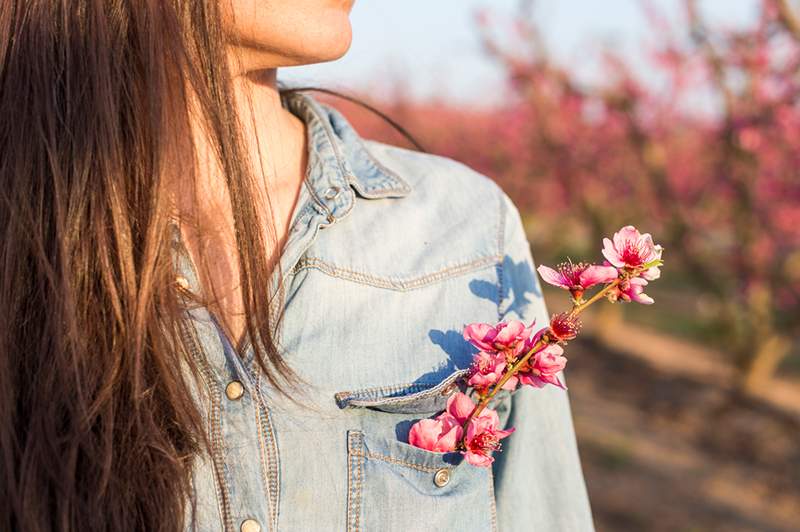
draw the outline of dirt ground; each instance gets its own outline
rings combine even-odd
[[[692,532],[711,531],[740,532],[800,531],[800,417],[798,413],[761,399],[734,399],[722,379],[715,379],[712,372],[670,371],[670,364],[653,363],[652,357],[635,355],[607,347],[586,334],[566,347],[570,360],[566,374],[586,480],[598,532],[649,531]],[[660,357],[683,356],[679,349],[662,351]]]

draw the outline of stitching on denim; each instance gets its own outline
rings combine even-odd
[[[499,194],[500,203],[499,214],[497,237],[498,260],[497,265],[498,286],[497,303],[498,320],[502,319],[502,311],[504,288],[504,275],[505,237],[505,227],[506,211],[507,207],[501,190]]]
[[[261,421],[261,410],[256,400],[254,403],[254,407],[255,419],[258,432],[259,454],[260,468],[262,482],[264,487],[267,492],[267,497],[270,504],[269,513],[270,511],[270,517],[269,530],[274,530],[273,521],[270,488],[269,488],[267,468],[263,440],[264,440],[263,429]]]
[[[494,265],[503,258],[496,255],[488,255],[465,263],[443,268],[435,272],[406,280],[393,280],[332,265],[318,258],[310,257],[301,258],[292,269],[292,274],[296,274],[305,269],[314,269],[331,276],[358,283],[376,287],[400,291],[407,291],[423,287],[438,281],[468,273],[486,266]]]
[[[268,494],[270,517],[271,523],[269,527],[273,530],[277,530],[277,518],[280,493],[279,472],[279,458],[275,436],[274,428],[271,421],[271,413],[262,400],[261,389],[261,372],[256,374],[255,384],[257,412],[257,420],[259,432],[259,445],[261,450],[262,478]],[[265,439],[269,448],[265,450],[264,443]]]
[[[437,384],[435,383],[409,383],[405,384],[393,385],[388,386],[369,388],[365,388],[353,391],[341,391],[334,394],[335,399],[337,403],[345,402],[355,397],[372,396],[379,397],[382,395],[389,394],[406,390],[411,391],[420,391],[429,389]]]
[[[348,439],[348,493],[347,516],[347,528],[348,532],[358,532],[360,528],[361,500],[361,495],[363,479],[363,434],[359,431],[348,431],[347,437]]]
[[[497,520],[496,501],[494,487],[494,478],[492,466],[488,467],[489,485],[489,497],[491,509],[491,528],[492,532],[497,532],[498,529]]]
[[[390,192],[410,193],[411,189],[410,184],[397,173],[383,165],[371,152],[364,141],[357,135],[353,135],[353,140],[365,155],[371,164],[384,174],[382,181],[388,182],[392,185],[389,189],[384,185],[380,193]],[[339,111],[334,108],[319,103],[312,99],[308,99],[310,103],[309,108],[319,116],[323,113],[317,112],[317,107],[324,109],[331,115],[338,115],[345,123],[346,121]],[[319,119],[330,136],[339,138],[332,129],[329,121],[323,117]],[[334,147],[335,153],[339,154],[336,142],[330,141]],[[359,180],[357,187],[362,183]]]
[[[307,111],[314,115],[321,124],[322,128],[333,151],[335,162],[338,167],[340,175],[345,184],[349,183],[346,176],[350,173],[346,159],[342,154],[337,143],[338,138],[333,131],[329,121],[320,108],[319,104],[309,97]],[[354,200],[350,200],[349,204],[345,204],[345,209],[337,219],[343,219],[352,209],[354,205]],[[327,218],[329,223],[333,223],[337,218],[334,217],[332,211],[326,206],[324,206],[327,212]],[[323,157],[318,157],[318,160],[322,161]]]
[[[322,201],[318,196],[306,178],[304,182],[304,183],[310,195],[314,202],[323,212],[326,216],[327,220],[333,217],[332,211]]]
[[[211,407],[209,415],[209,429],[211,440],[211,457],[216,483],[215,488],[222,521],[226,531],[233,531],[233,519],[230,509],[230,494],[224,474],[224,458],[223,439],[221,433],[221,416],[220,407],[222,390],[216,383],[212,370],[207,361],[201,354],[201,350],[195,337],[188,329],[189,324],[182,320],[179,325],[181,335],[185,344],[190,346],[190,354],[198,365],[202,377],[208,389],[211,402]]]
[[[426,473],[434,473],[444,467],[439,467],[427,466],[384,455],[370,451],[365,452],[367,453],[362,453],[361,456],[370,459],[374,459],[384,461],[390,463],[407,467]],[[446,467],[444,468],[451,471],[454,468]]]
[[[395,172],[389,169],[375,158],[366,145],[360,139],[356,141],[359,142],[372,163],[376,166],[383,172],[389,176],[394,178],[399,185],[399,187],[393,187],[391,190],[399,192],[408,193],[412,190],[410,185],[406,180],[402,178]]]
[[[378,182],[366,184],[352,173],[347,176],[350,185],[362,196],[369,199],[381,199],[389,197],[402,197],[406,195],[411,191],[410,187],[402,185],[398,185],[392,179],[387,177],[379,178],[373,178]]]
[[[269,455],[270,470],[271,476],[270,480],[273,497],[273,518],[276,529],[279,512],[280,496],[280,469],[279,462],[280,458],[278,453],[276,435],[272,423],[272,415],[271,411],[265,410],[263,414],[263,418],[270,438],[270,446],[272,451]]]
[[[340,151],[336,140],[334,139],[338,138],[332,130],[328,119],[318,110],[315,102],[311,101],[310,100],[308,108],[314,114],[321,124],[322,126],[328,141],[332,148],[334,153],[334,158],[342,176],[346,176],[348,173],[343,162],[345,160]]]
[[[361,508],[361,496],[363,480],[363,469],[365,465],[364,460],[360,459],[358,462],[357,497],[356,512],[356,531],[360,530]],[[363,441],[361,435],[359,438],[359,442],[361,445],[362,450],[363,448]]]
[[[375,394],[375,389],[366,389],[355,392],[338,392],[335,396],[336,401],[340,408],[346,407],[354,403],[362,403],[353,406],[394,406],[412,403],[438,396],[442,390],[446,388],[463,376],[469,373],[469,369],[462,369],[454,372],[446,378],[438,383],[433,385],[425,385],[421,390],[411,394],[382,398],[379,393]],[[406,388],[401,387],[399,391],[406,389],[411,389],[413,385]]]

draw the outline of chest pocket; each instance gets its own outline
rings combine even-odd
[[[483,532],[496,529],[495,503],[491,468],[480,468],[468,464],[459,453],[441,453],[424,450],[407,444],[407,434],[412,424],[419,419],[431,416],[445,409],[448,397],[459,390],[457,382],[467,371],[459,370],[434,383],[368,389],[335,394],[339,408],[352,410],[354,428],[347,431],[347,463],[348,471],[347,532],[380,530],[425,531],[452,530]]]

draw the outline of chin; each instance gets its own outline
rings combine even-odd
[[[282,52],[286,62],[279,66],[294,66],[332,61],[340,58],[345,55],[351,46],[352,38],[352,28],[348,18],[337,24],[329,24],[318,26],[313,30],[295,34],[292,44],[288,43]]]
[[[263,8],[253,0],[238,0],[233,3],[234,9],[226,17],[226,31],[251,66],[262,68],[303,65],[331,61],[342,57],[350,47],[352,36],[352,29],[349,16],[351,1],[319,7],[320,0],[276,0],[270,9]]]

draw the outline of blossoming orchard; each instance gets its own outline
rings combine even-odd
[[[421,419],[410,428],[408,440],[411,445],[435,452],[461,452],[469,464],[487,468],[493,461],[492,452],[501,448],[500,440],[512,434],[514,429],[501,429],[498,413],[488,405],[501,389],[512,392],[520,386],[544,387],[549,384],[565,389],[557,375],[567,364],[562,345],[576,337],[580,328],[580,315],[587,307],[604,298],[613,302],[622,301],[650,304],[654,301],[643,293],[644,286],[660,277],[663,247],[654,243],[650,234],[642,234],[632,226],[625,226],[610,239],[605,238],[603,252],[606,259],[603,265],[564,263],[556,270],[543,265],[537,270],[546,282],[569,291],[572,305],[571,311],[553,315],[549,325],[536,329],[534,321],[528,326],[516,319],[496,324],[473,323],[464,327],[463,336],[478,350],[465,383],[472,395],[460,392],[449,397],[446,410],[433,419]],[[604,286],[586,300],[585,290],[597,285]]]
[[[597,47],[586,51],[584,63],[594,57],[604,75],[596,82],[587,81],[553,58],[533,18],[522,14],[509,20],[489,11],[478,17],[486,51],[505,72],[506,84],[495,91],[505,103],[489,109],[456,107],[401,97],[379,104],[430,151],[456,158],[495,178],[533,222],[529,236],[537,249],[549,249],[564,256],[584,254],[610,229],[634,220],[643,220],[671,252],[673,306],[662,304],[651,315],[673,328],[697,329],[694,337],[717,348],[734,363],[742,391],[761,388],[800,338],[800,76],[800,19],[787,0],[759,0],[755,21],[735,28],[708,25],[694,0],[681,0],[683,16],[677,22],[646,2],[647,38],[640,48],[646,67],[644,71],[627,56]],[[576,294],[594,282],[601,269],[568,263],[543,273],[545,280],[569,285]],[[645,276],[622,281],[613,296],[647,303]],[[363,117],[357,125],[370,135],[380,135],[382,126]],[[484,356],[482,366],[497,371],[498,364]]]

